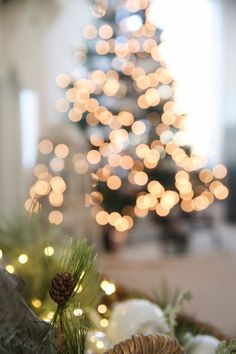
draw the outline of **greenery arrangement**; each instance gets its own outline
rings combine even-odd
[[[128,309],[130,300],[138,301],[143,299],[147,300],[152,304],[156,304],[162,311],[169,328],[167,334],[171,337],[177,339],[178,343],[185,349],[187,354],[206,354],[204,353],[229,354],[236,353],[236,340],[230,340],[219,330],[213,325],[198,321],[194,318],[183,313],[182,305],[187,301],[192,300],[192,294],[187,290],[177,291],[173,294],[165,283],[160,286],[161,290],[158,294],[154,294],[153,297],[147,296],[146,294],[135,291],[128,291],[125,289],[116,285],[116,293],[111,296],[105,295],[101,301],[102,303],[106,304],[108,308],[105,315],[109,322],[108,330],[104,331],[110,335],[109,326],[114,324],[113,311],[114,301],[117,303],[126,303]],[[141,331],[146,328],[140,327]],[[119,325],[119,320],[115,325]],[[101,353],[99,350],[95,353]],[[121,311],[125,311],[122,307]],[[211,341],[215,341],[212,345]],[[113,301],[110,300],[112,296]],[[215,347],[217,349],[211,349]],[[127,317],[127,322],[129,321]]]
[[[67,241],[65,246],[65,238],[58,227],[54,225],[44,224],[40,212],[39,214],[30,216],[26,214],[20,215],[11,220],[1,220],[0,225],[0,266],[4,267],[11,273],[15,273],[24,279],[25,285],[23,292],[24,298],[28,304],[40,318],[47,320],[51,320],[54,310],[54,303],[48,292],[53,274],[55,274],[64,267],[68,267],[68,263],[64,264],[65,260],[70,258],[68,251],[72,246],[71,241]],[[81,306],[85,309],[99,301],[99,292],[98,277],[91,267],[89,274],[89,280],[86,278],[81,279],[82,283],[79,292],[83,286],[83,290],[80,294],[80,300]],[[65,249],[62,256],[61,249]],[[87,246],[83,245],[83,250]],[[89,286],[85,285],[88,281]],[[84,265],[80,264],[81,268]]]
[[[216,354],[231,354],[236,352],[236,340],[233,340],[228,344],[224,341],[220,344],[217,350]]]
[[[58,353],[72,354],[85,353],[85,347],[86,335],[91,326],[91,324],[86,315],[81,308],[80,299],[80,294],[86,289],[90,295],[90,300],[92,300],[91,296],[97,298],[97,292],[91,292],[91,286],[94,290],[94,285],[93,281],[97,275],[96,264],[96,256],[94,256],[94,251],[93,246],[89,246],[87,240],[81,240],[76,243],[69,240],[62,255],[60,270],[60,272],[53,276],[50,291],[50,295],[57,304],[57,308],[51,323],[52,327],[56,329],[57,337],[57,347]],[[98,276],[97,278],[97,286],[98,284]]]
[[[52,225],[44,224],[40,214],[29,217],[26,213],[7,220],[5,219],[0,221],[0,264],[6,268],[11,273],[15,273],[21,276],[24,280],[26,285],[24,288],[24,296],[29,306],[42,318],[47,319],[52,311],[53,304],[48,294],[48,289],[50,285],[51,275],[55,273],[58,266],[58,254],[59,250],[62,246],[63,240],[58,228]]]
[[[74,241],[68,238],[62,248],[61,256],[57,258],[53,272],[46,270],[42,273],[42,278],[51,278],[51,284],[48,288],[51,299],[51,307],[53,314],[47,335],[47,339],[55,337],[56,351],[60,354],[83,354],[88,353],[99,354],[111,348],[113,341],[111,334],[115,325],[123,334],[125,339],[136,333],[160,333],[175,339],[183,346],[187,354],[204,354],[208,352],[206,348],[210,348],[209,353],[224,354],[231,354],[236,352],[236,340],[223,340],[227,338],[214,328],[189,319],[182,314],[182,303],[191,299],[191,294],[185,290],[175,293],[173,297],[167,287],[163,287],[162,293],[151,298],[138,292],[131,292],[103,278],[100,279],[98,271],[97,258],[92,247],[87,240]],[[39,280],[31,275],[31,297],[34,284]],[[123,318],[123,309],[127,315]],[[131,331],[136,327],[135,333]]]

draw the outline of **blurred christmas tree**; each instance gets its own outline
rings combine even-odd
[[[67,89],[66,98],[73,106],[69,112],[69,118],[73,121],[78,121],[89,137],[92,148],[86,158],[94,168],[94,182],[99,193],[96,198],[102,202],[102,207],[97,207],[96,220],[101,225],[110,224],[120,231],[124,231],[132,227],[134,217],[143,217],[153,210],[159,217],[166,217],[179,202],[182,212],[200,211],[207,208],[215,198],[222,199],[226,198],[228,192],[221,182],[213,179],[226,177],[226,170],[222,165],[216,166],[213,171],[206,169],[200,170],[208,163],[205,157],[197,155],[187,142],[187,119],[174,102],[175,83],[167,70],[165,61],[161,58],[162,33],[153,22],[151,3],[147,0],[129,0],[125,2],[109,1],[99,1],[93,8],[94,17],[97,17],[96,28],[92,23],[84,29],[84,36],[88,41],[87,47],[75,53],[78,58],[86,59],[87,79],[77,79],[72,88]]]
[[[162,31],[157,28],[153,20],[152,2],[148,0],[136,0],[118,1],[96,0],[92,7],[92,12],[96,19],[96,25],[90,24],[84,28],[84,36],[88,44],[75,52],[75,57],[80,63],[72,75],[60,74],[57,78],[57,84],[63,88],[67,88],[65,96],[57,101],[56,106],[59,111],[68,113],[69,119],[80,126],[90,142],[91,148],[87,153],[78,153],[73,157],[74,170],[79,174],[84,174],[91,170],[91,183],[95,190],[87,196],[86,201],[91,207],[91,214],[101,226],[113,227],[120,232],[126,232],[133,227],[135,218],[147,216],[151,210],[157,219],[163,221],[165,225],[171,225],[170,234],[177,231],[176,222],[172,223],[169,215],[205,210],[216,198],[221,200],[227,198],[228,190],[220,180],[226,176],[226,168],[221,164],[211,170],[205,167],[207,163],[206,157],[198,155],[191,147],[188,136],[187,118],[174,101],[174,95],[176,84],[167,69],[166,63],[162,57]]]

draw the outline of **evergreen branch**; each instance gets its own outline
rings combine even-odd
[[[230,345],[227,345],[226,341],[224,341],[221,343],[219,345],[217,349],[216,354],[231,354],[236,353],[236,341],[235,339],[233,340],[228,344]]]
[[[86,316],[81,308],[80,303],[81,290],[91,287],[93,282],[98,279],[96,268],[96,255],[94,255],[94,247],[89,245],[87,240],[79,240],[76,244],[71,239],[67,239],[66,244],[62,253],[61,265],[60,270],[62,272],[54,276],[50,293],[52,297],[57,303],[57,308],[55,312],[54,317],[51,323],[56,330],[56,335],[57,349],[59,353],[68,354],[84,354],[87,333],[91,325]],[[68,293],[65,287],[69,284]],[[80,309],[82,313],[75,313],[75,311],[79,311]]]
[[[77,317],[74,316],[73,312],[68,312],[68,310],[63,320],[64,332],[63,332],[65,340],[65,354],[85,354],[86,350],[86,339],[88,331],[91,327],[91,325],[84,314],[81,315]]]

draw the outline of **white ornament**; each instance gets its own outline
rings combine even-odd
[[[148,301],[149,300],[132,299],[115,305],[110,319],[110,323],[107,331],[107,335],[114,345],[115,344],[129,338],[133,335],[139,333],[153,334],[156,333],[166,333],[169,331],[169,327],[167,323],[163,312],[159,306]]]
[[[186,349],[187,354],[215,354],[220,341],[214,337],[213,337],[209,335],[198,335],[196,336],[191,338],[187,344]]]

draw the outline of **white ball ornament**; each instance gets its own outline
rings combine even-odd
[[[186,347],[186,353],[189,354],[215,354],[220,341],[214,337],[213,337],[209,335],[198,335],[193,337],[189,340],[189,341]]]
[[[166,321],[166,319],[162,310],[159,306],[148,301],[149,300],[131,299],[115,305],[111,316],[107,334],[112,343],[115,344],[127,339],[131,337],[132,335],[140,333],[152,334],[157,333],[166,333],[169,331],[169,327]]]

